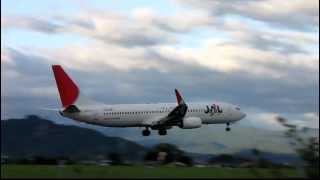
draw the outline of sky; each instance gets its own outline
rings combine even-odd
[[[248,116],[238,123],[243,126],[274,130],[281,130],[281,126],[275,122],[275,117],[280,116],[287,118],[295,124],[319,129],[319,2],[315,0],[231,0],[227,1],[209,0],[164,0],[160,1],[138,0],[114,0],[104,1],[94,0],[90,1],[80,0],[59,1],[53,0],[41,1],[31,0],[27,1],[9,0],[1,0],[1,119],[21,117],[27,114],[38,114],[54,118],[58,123],[73,124],[71,120],[59,117],[56,112],[45,112],[40,108],[59,108],[61,105],[51,69],[52,64],[61,64],[79,86],[82,94],[107,104],[130,103],[175,102],[174,88],[179,88],[186,102],[215,101],[222,101],[239,105]],[[121,130],[124,137],[129,130]]]

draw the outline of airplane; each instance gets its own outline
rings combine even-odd
[[[175,126],[185,129],[199,128],[204,124],[226,124],[226,131],[230,131],[230,124],[238,121],[244,118],[246,114],[240,111],[240,107],[229,103],[220,102],[206,103],[186,103],[178,90],[175,88],[175,93],[177,102],[175,103],[134,104],[121,104],[109,105],[95,102],[88,99],[80,93],[80,90],[76,84],[68,75],[60,65],[52,65],[52,68],[60,98],[62,105],[62,109],[58,112],[63,116],[74,120],[80,122],[108,127],[143,127],[142,136],[150,136],[150,130],[158,130],[158,134],[162,136],[167,134],[167,130]]]

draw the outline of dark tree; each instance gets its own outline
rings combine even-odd
[[[111,161],[111,164],[114,165],[119,165],[123,164],[123,161],[120,154],[113,152],[114,153],[110,153],[108,156]]]
[[[191,157],[184,155],[180,157],[179,160],[181,162],[189,166],[191,166],[195,163],[193,163],[193,159]]]
[[[160,153],[165,153],[164,161],[163,159],[162,162],[163,164],[167,164],[173,162],[181,162],[188,165],[193,165],[193,161],[191,157],[187,156],[185,152],[181,150],[177,147],[176,146],[171,144],[163,143],[164,144],[160,144],[156,145],[152,148],[145,154],[144,159],[146,161],[158,161],[158,160]]]
[[[308,177],[319,177],[319,139],[315,137],[304,138],[303,135],[307,133],[310,129],[306,127],[303,127],[299,130],[297,126],[288,123],[288,120],[282,117],[277,117],[277,121],[283,126],[287,128],[285,134],[291,141],[290,145],[295,149],[297,153],[305,163],[307,165],[303,168],[305,172]]]
[[[210,163],[214,163],[212,164],[217,163],[230,163],[234,161],[235,159],[232,155],[228,154],[222,154],[220,155],[219,155],[210,159],[209,162]]]
[[[34,156],[33,161],[34,164],[38,164],[49,165],[58,164],[58,163],[57,159],[53,158],[38,156]]]

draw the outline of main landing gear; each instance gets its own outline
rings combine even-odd
[[[161,135],[166,135],[167,134],[167,130],[165,129],[159,129],[158,134]]]
[[[150,135],[150,131],[147,127],[146,129],[142,131],[142,135],[145,136],[149,136]]]
[[[147,128],[143,130],[142,133],[143,136],[149,136],[151,133],[148,127],[145,127]],[[158,132],[158,134],[162,136],[167,134],[167,130],[165,129],[159,129]]]
[[[226,125],[227,125],[226,130],[226,131],[230,131],[231,130],[229,126],[230,126],[230,125],[229,121]]]

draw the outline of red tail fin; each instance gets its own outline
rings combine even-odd
[[[65,72],[61,66],[59,65],[52,65],[52,67],[54,74],[56,82],[60,96],[61,101],[64,108],[68,107],[68,106],[73,104],[77,99],[79,94],[79,90],[77,86],[72,80]]]
[[[177,89],[175,89],[175,91],[177,102],[179,105],[182,104],[184,104],[185,103],[182,97]]]

